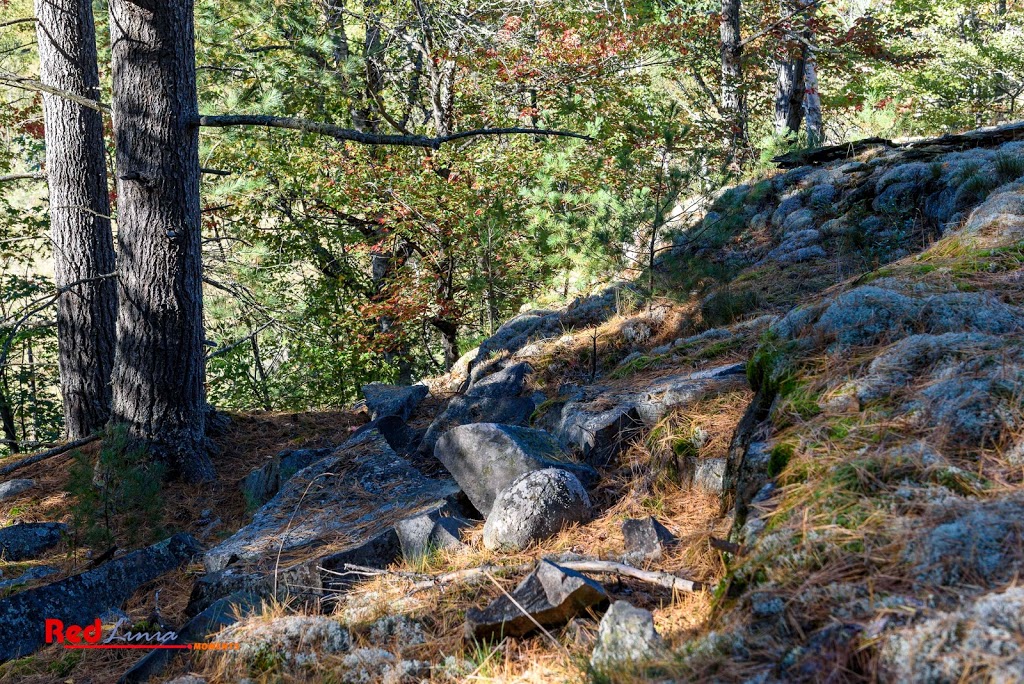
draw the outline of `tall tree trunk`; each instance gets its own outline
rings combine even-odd
[[[77,440],[103,427],[109,418],[111,401],[110,377],[114,359],[117,288],[113,279],[96,279],[114,272],[115,264],[101,114],[54,94],[43,94],[46,144],[46,164],[55,278],[58,289],[80,281],[88,281],[69,289],[58,299],[57,318],[60,382],[67,440]],[[46,85],[93,100],[100,99],[94,22],[91,0],[35,0],[41,81]]]
[[[799,56],[791,59],[781,60],[777,63],[777,73],[775,103],[775,131],[777,135],[784,135],[795,134],[799,132],[803,116],[804,78],[805,63],[803,57]]]
[[[117,324],[118,341],[113,376],[113,421],[127,426],[130,438],[146,444],[154,456],[169,463],[174,471],[190,481],[210,480],[215,473],[206,451],[204,430],[205,378],[203,326],[201,238],[196,77],[195,71],[192,0],[110,0],[113,83],[113,114],[118,174],[119,308]]]
[[[775,135],[789,135],[798,133],[803,119],[804,83],[806,50],[799,37],[799,29],[787,31],[782,48],[783,52],[779,57],[776,64],[777,75],[775,94]],[[788,2],[782,2],[782,14],[792,13],[793,6]]]
[[[812,47],[808,47],[806,56],[804,80],[805,88],[804,98],[805,117],[808,141],[808,146],[815,147],[822,145],[824,141],[824,135],[820,96],[819,92],[814,51]]]
[[[18,438],[17,427],[15,422],[13,408],[8,398],[6,378],[0,373],[0,423],[4,436],[5,442],[10,449],[12,453],[18,453],[20,449]]]
[[[742,84],[742,54],[740,14],[741,0],[722,0],[721,7],[720,33],[721,43],[721,111],[726,118],[729,129],[728,145],[731,156],[735,157],[746,140],[746,110],[741,88]]]

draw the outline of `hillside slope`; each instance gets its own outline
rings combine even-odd
[[[198,653],[135,671],[137,682],[193,673],[197,681],[623,681],[1017,681],[1024,668],[1024,590],[1017,586],[1024,555],[1024,142],[1002,141],[991,147],[875,147],[843,160],[795,169],[723,191],[701,220],[677,234],[654,272],[655,297],[625,283],[557,310],[527,312],[509,321],[446,375],[409,388],[367,386],[364,424],[339,446],[286,451],[232,477],[250,505],[243,529],[219,531],[189,573],[193,638],[206,639],[211,618],[224,629],[210,638],[242,644],[235,653]],[[0,668],[0,677],[46,681],[58,650]],[[88,656],[75,664],[75,681],[90,681]],[[554,590],[545,558],[562,567]]]

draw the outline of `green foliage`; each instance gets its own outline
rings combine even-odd
[[[164,534],[160,526],[162,506],[161,487],[164,471],[163,466],[148,459],[145,452],[132,445],[123,430],[119,428],[105,437],[98,459],[94,463],[79,451],[71,470],[67,491],[75,498],[71,509],[73,535],[76,543],[91,546],[104,546],[116,543],[121,546],[128,546],[157,539]]]
[[[769,459],[767,467],[767,474],[773,478],[780,475],[795,454],[795,449],[794,445],[787,443],[779,443],[772,447],[769,455]]]

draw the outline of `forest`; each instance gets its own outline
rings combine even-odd
[[[0,682],[13,681],[259,681],[1014,681],[1024,669],[1024,628],[1018,620],[993,647],[992,605],[1024,605],[1014,580],[996,574],[1023,564],[1024,401],[1024,241],[1024,125],[1024,7],[1016,0],[307,0],[0,0],[0,480],[0,626],[41,635],[44,608],[78,625],[124,610],[126,624],[241,644],[242,657],[190,655],[167,663],[69,651],[26,638],[0,637]],[[164,569],[74,609],[64,604],[79,580],[120,563]],[[418,614],[375,608],[386,629],[351,606],[372,592],[390,606],[430,594]],[[21,552],[23,525],[47,526],[47,553]],[[558,606],[545,572],[582,583]],[[237,617],[200,630],[195,620],[231,603]],[[964,543],[989,565],[948,570]],[[969,541],[910,534],[947,525]],[[942,641],[954,622],[979,640]],[[410,541],[409,520],[425,521],[427,540]]]

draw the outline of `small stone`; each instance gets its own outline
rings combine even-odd
[[[403,556],[407,562],[418,563],[432,551],[440,549],[452,549],[464,547],[460,537],[461,530],[469,526],[470,522],[462,518],[442,515],[448,506],[443,506],[433,510],[398,522],[395,526]]]
[[[16,479],[0,483],[0,501],[16,497],[34,486],[36,481],[29,479]]]
[[[602,619],[598,630],[597,643],[591,657],[591,665],[596,669],[601,670],[613,666],[642,663],[665,655],[666,649],[662,637],[656,632],[652,612],[634,606],[625,601],[615,601]]]
[[[505,636],[517,637],[532,632],[538,623],[543,626],[564,624],[589,608],[601,606],[609,598],[601,585],[580,573],[563,568],[550,561],[542,560],[534,571],[523,580],[511,593],[515,603],[506,596],[498,597],[482,610],[471,608],[466,613],[465,635],[467,639],[483,640]]]
[[[621,527],[625,545],[624,562],[634,564],[658,560],[663,556],[665,549],[675,543],[677,539],[673,534],[653,517],[637,519],[628,519],[624,520]]]

